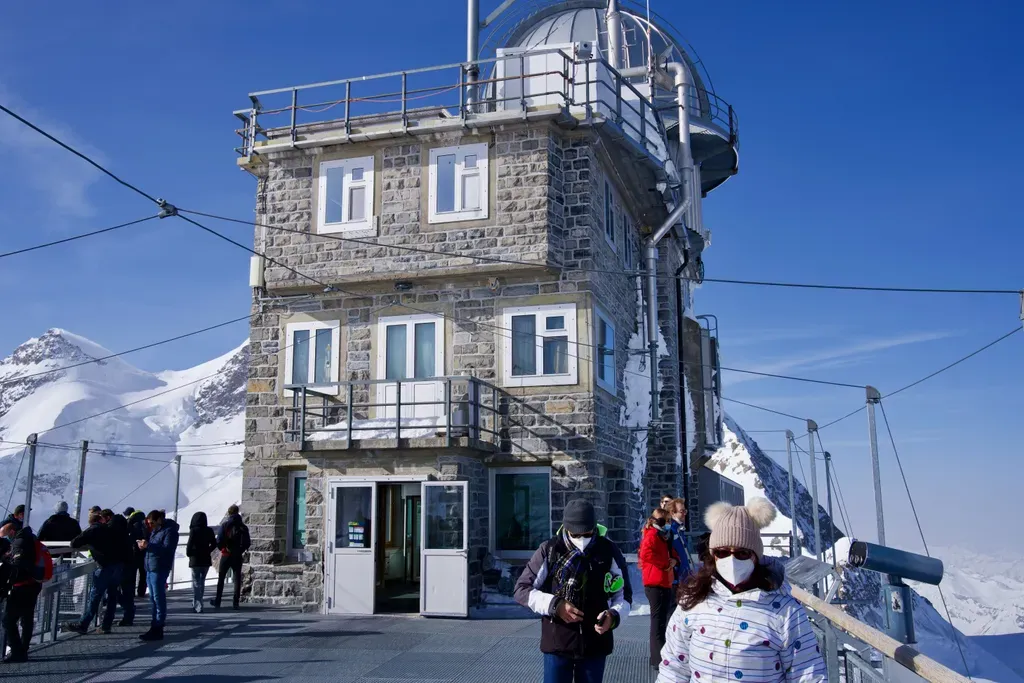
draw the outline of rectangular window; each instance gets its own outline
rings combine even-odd
[[[627,228],[624,232],[624,265],[627,270],[632,271],[634,267],[634,247],[632,237],[632,231],[627,224]]]
[[[616,204],[613,192],[610,184],[606,180],[605,185],[605,209],[604,232],[606,240],[614,251],[616,248],[616,222],[618,214],[616,210]]]
[[[551,537],[551,502],[550,467],[536,468],[495,468],[490,471],[490,499],[492,503],[490,519],[490,534],[492,551],[497,557],[510,559],[529,558],[541,542]]]
[[[391,325],[386,327],[386,369],[385,380],[406,379],[407,339],[407,327],[403,325]]]
[[[372,228],[373,202],[374,160],[372,156],[352,159],[321,161],[319,173],[319,192],[317,232],[321,234],[366,230]]]
[[[429,155],[428,223],[439,223],[485,219],[488,215],[488,147],[486,143],[431,149]]]
[[[598,309],[595,316],[596,328],[594,352],[597,384],[610,392],[615,393],[616,387],[615,383],[616,377],[615,350],[615,331],[614,327],[605,315]]]
[[[504,381],[506,386],[531,386],[570,385],[578,383],[577,368],[576,304],[571,303],[529,307],[511,308],[504,311],[504,328],[512,331],[510,336],[503,336],[504,354]]]
[[[286,327],[285,385],[315,387],[320,392],[337,393],[339,377],[340,322],[336,321],[318,322],[289,323]],[[291,390],[286,388],[285,394],[290,396]]]
[[[307,486],[307,474],[303,471],[289,473],[288,488],[288,530],[287,547],[289,555],[296,556],[298,552],[305,549],[306,539],[306,508]]]

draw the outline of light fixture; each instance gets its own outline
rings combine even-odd
[[[401,292],[405,292],[410,291],[413,287],[413,283],[406,281],[399,281],[394,283],[395,290]]]

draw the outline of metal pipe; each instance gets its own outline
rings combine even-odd
[[[869,433],[869,441],[872,464],[878,535],[878,545],[886,545],[879,457],[878,452],[877,434],[875,412],[875,405],[882,399],[878,390],[871,386],[866,386],[866,393]]]
[[[819,507],[818,504],[818,490],[816,469],[815,438],[818,428],[817,424],[812,420],[807,420],[807,425],[809,440],[809,451],[812,503],[812,510],[813,526],[815,541],[815,557],[820,559],[823,554],[821,540]]]
[[[38,435],[34,433],[29,435],[27,440],[28,454],[28,469],[26,487],[25,510],[22,524],[26,527],[30,526],[30,518],[32,506],[32,499],[37,445]],[[16,479],[12,484],[12,489],[17,485]]]
[[[673,77],[673,84],[676,90],[678,126],[679,158],[681,169],[681,183],[684,189],[684,197],[690,201],[690,209],[688,213],[686,223],[689,228],[696,230],[698,222],[697,214],[698,208],[698,195],[695,179],[695,173],[690,136],[689,109],[688,102],[689,92],[691,87],[689,71],[684,63],[670,62],[665,64],[665,68]]]
[[[835,549],[834,528],[834,522],[832,522],[833,509],[832,504],[831,473],[831,457],[830,453],[826,451],[824,453],[826,480],[827,510],[830,522],[828,531],[829,537],[829,544],[832,549],[832,560],[833,568],[838,570],[838,564]]]
[[[620,69],[622,65],[622,31],[621,16],[619,12],[617,0],[609,0],[605,16],[608,39],[608,61],[611,67],[616,70]]]
[[[790,553],[793,558],[800,554],[798,543],[798,526],[795,499],[795,488],[793,470],[792,442],[794,438],[792,431],[786,429],[786,448],[788,463],[788,481],[791,527]]]
[[[479,0],[467,0],[467,54],[466,59],[467,87],[467,102],[470,106],[477,101],[476,82],[479,76],[479,66],[475,63],[479,56],[479,35],[480,31],[479,8]]]
[[[83,494],[84,481],[86,461],[89,443],[86,439],[81,442],[81,447],[78,466],[78,477],[74,503],[74,517],[77,521],[81,519],[81,510]]]

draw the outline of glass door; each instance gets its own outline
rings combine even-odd
[[[376,483],[335,483],[330,485],[329,516],[329,535],[326,540],[325,565],[326,572],[325,583],[326,612],[330,614],[373,614],[375,594],[375,537]]]
[[[423,482],[422,487],[423,513],[422,517],[421,614],[429,616],[468,616],[468,550],[467,546],[468,528],[467,508],[468,504],[468,482]]]
[[[378,353],[378,377],[387,380],[401,380],[402,426],[433,426],[444,413],[444,383],[433,378],[444,376],[444,326],[442,318],[430,315],[381,318],[379,322]],[[378,408],[378,414],[393,420],[397,415],[398,384],[382,383],[377,385],[377,403],[386,405]]]

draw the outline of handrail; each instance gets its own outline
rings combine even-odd
[[[901,643],[878,630],[854,618],[845,612],[796,586],[791,586],[792,595],[806,607],[823,616],[832,624],[874,648],[890,659],[932,683],[969,683],[968,679],[921,653],[912,646]]]

